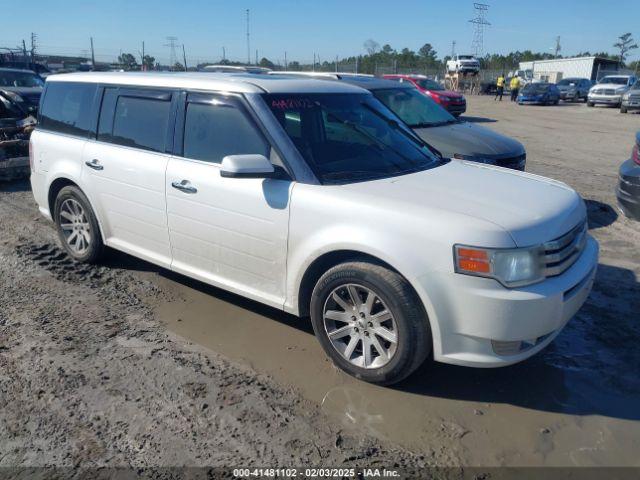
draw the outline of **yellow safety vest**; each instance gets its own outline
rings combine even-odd
[[[519,88],[520,82],[520,81],[518,77],[515,77],[511,79],[510,83],[510,87],[511,89],[515,89]]]
[[[503,87],[504,85],[505,80],[504,77],[498,77],[497,82],[497,86],[499,87]]]

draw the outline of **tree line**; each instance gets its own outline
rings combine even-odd
[[[434,72],[444,71],[447,61],[451,59],[449,55],[439,58],[437,52],[430,43],[426,43],[416,51],[406,48],[398,50],[387,44],[381,46],[377,41],[370,39],[363,43],[365,54],[337,59],[338,69],[344,72],[346,65],[353,71],[356,66],[359,73],[377,74],[381,69],[392,70],[408,70]],[[479,59],[482,69],[507,71],[517,69],[520,62],[544,60],[565,57],[551,53],[526,50],[512,52],[505,54],[487,54]],[[573,56],[595,56],[614,60],[631,69],[638,69],[639,61],[625,63],[632,51],[639,48],[631,33],[624,33],[612,46],[618,50],[617,55],[602,51],[592,53],[588,51],[580,52]],[[260,66],[276,70],[335,70],[336,60],[314,61],[314,64],[291,61],[286,66],[264,57],[259,62]],[[133,54],[123,53],[118,58],[118,65],[125,70],[141,70],[140,65]],[[143,63],[146,70],[164,68],[151,56],[146,54]],[[178,62],[168,68],[179,71],[184,70],[184,66]],[[223,60],[219,64],[242,65],[245,63]],[[200,64],[189,69],[198,69],[207,64]]]

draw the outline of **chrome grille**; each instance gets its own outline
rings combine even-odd
[[[613,89],[605,89],[604,91],[604,95],[615,95],[616,93],[617,92]]]
[[[543,244],[543,260],[545,268],[544,271],[546,277],[550,277],[560,275],[572,266],[578,259],[585,246],[587,237],[587,223],[586,220],[564,235],[552,241]]]

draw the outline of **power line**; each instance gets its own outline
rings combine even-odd
[[[490,6],[488,4],[474,3],[475,17],[468,21],[474,25],[474,33],[472,45],[472,50],[475,56],[479,58],[484,55],[484,27],[492,25],[485,19]]]

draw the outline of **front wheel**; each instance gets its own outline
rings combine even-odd
[[[590,107],[594,107],[594,103],[590,101],[587,101],[587,106]]]
[[[424,362],[431,350],[431,334],[426,313],[418,296],[406,280],[396,272],[374,263],[355,261],[337,265],[326,272],[319,280],[312,294],[311,305],[311,318],[315,334],[324,350],[337,366],[351,375],[368,382],[385,385],[396,383],[407,377]]]
[[[620,108],[620,113],[626,114],[628,111],[626,107],[622,106]]]
[[[54,219],[59,237],[63,247],[71,258],[79,262],[86,263],[95,263],[103,256],[104,248],[97,220],[87,198],[79,188],[74,186],[66,186],[60,190],[55,200]]]

